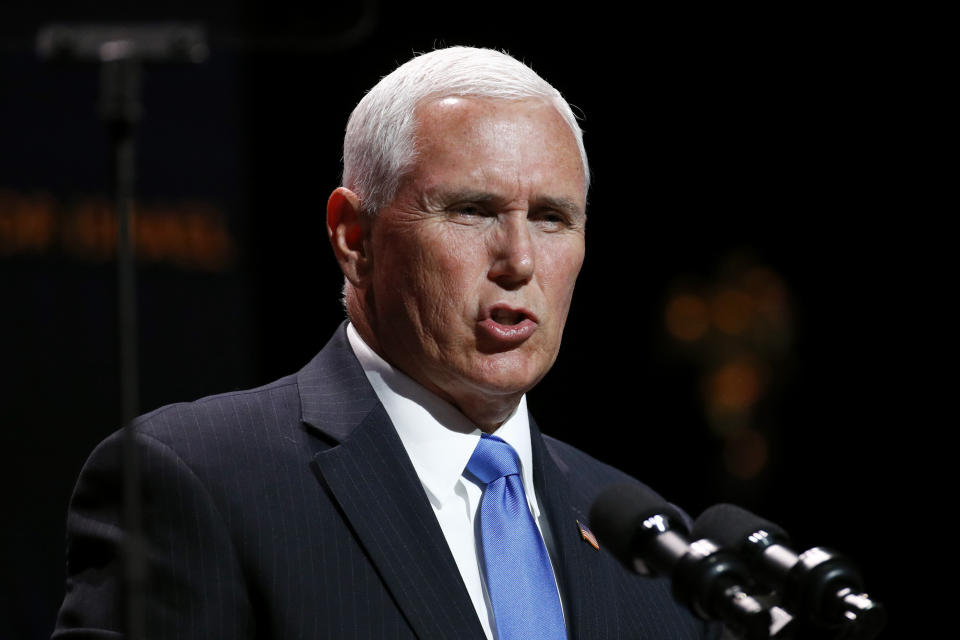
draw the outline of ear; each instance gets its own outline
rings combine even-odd
[[[347,188],[339,187],[329,197],[327,207],[327,231],[336,258],[344,274],[353,285],[362,287],[368,275],[371,264],[371,257],[368,251],[367,235],[369,226],[361,210],[359,197]]]

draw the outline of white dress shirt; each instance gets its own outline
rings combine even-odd
[[[474,523],[484,488],[464,476],[463,472],[480,438],[481,430],[456,408],[390,365],[365,343],[351,323],[347,329],[349,342],[367,377],[395,427],[402,443],[421,482],[448,544],[487,637],[492,640],[495,622],[477,552]],[[533,481],[532,451],[525,394],[513,413],[496,431],[496,435],[512,446],[519,456],[522,480],[528,503],[555,567],[554,546],[547,519],[538,506]]]

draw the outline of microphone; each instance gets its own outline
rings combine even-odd
[[[707,620],[721,620],[735,633],[751,640],[764,640],[770,637],[771,612],[746,591],[753,586],[742,561],[732,553],[705,539],[689,542],[686,521],[679,511],[654,492],[637,484],[619,484],[607,488],[592,505],[590,523],[599,540],[628,568],[642,575],[666,575],[670,577],[674,597],[701,618]]]
[[[876,637],[886,622],[886,608],[865,594],[862,577],[850,560],[831,550],[817,546],[799,554],[789,548],[789,537],[782,528],[734,505],[720,504],[707,508],[694,524],[692,533],[709,537],[742,554],[761,583],[780,593],[783,606],[800,621],[817,629],[831,630],[844,640],[870,640]]]

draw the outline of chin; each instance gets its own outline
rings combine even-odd
[[[524,394],[539,382],[546,373],[548,368],[525,360],[519,362],[514,358],[506,358],[500,357],[480,363],[474,372],[474,381],[477,386],[494,395]]]

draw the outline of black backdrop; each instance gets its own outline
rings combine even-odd
[[[904,181],[913,168],[909,108],[916,82],[906,63],[912,27],[897,16],[872,13],[780,9],[776,11],[614,9],[601,3],[561,12],[557,6],[508,3],[459,8],[443,3],[363,3],[348,8],[304,7],[290,1],[133,6],[118,2],[16,6],[0,24],[0,306],[3,536],[0,542],[0,638],[46,638],[62,594],[64,514],[73,482],[89,450],[119,425],[114,264],[93,212],[109,197],[105,137],[96,116],[97,72],[93,66],[42,64],[33,52],[32,36],[47,21],[198,20],[208,25],[212,56],[203,66],[147,68],[144,90],[145,115],[139,135],[138,196],[156,223],[140,268],[142,410],[225,390],[257,385],[298,369],[318,350],[341,320],[338,271],[327,244],[323,221],[325,198],[338,183],[341,136],[349,111],[367,88],[414,52],[455,43],[503,48],[532,65],[582,111],[594,181],[589,200],[587,254],[558,364],[529,399],[542,428],[634,474],[695,515],[715,501],[736,501],[784,525],[803,548],[821,543],[847,552],[863,569],[872,592],[892,606],[891,635],[906,622],[906,575],[889,557],[897,537],[885,518],[899,480],[922,472],[908,445],[922,438],[917,414],[925,369],[911,357],[924,334],[940,330],[922,290],[931,274],[917,264],[931,250]],[[752,477],[738,477],[725,466],[725,438],[712,427],[703,376],[713,357],[681,345],[665,330],[665,309],[677,291],[710,293],[728,279],[731,264],[762,266],[777,277],[788,322],[776,357],[765,361],[765,391],[746,418],[766,442],[766,462]]]

